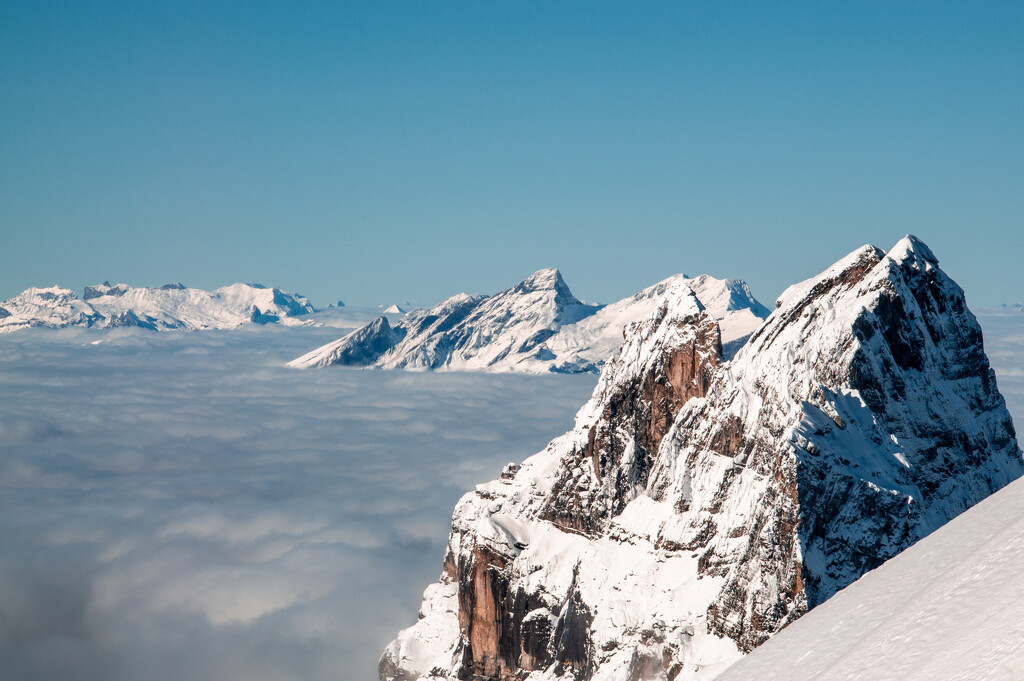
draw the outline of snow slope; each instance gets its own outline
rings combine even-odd
[[[720,681],[764,681],[798,679],[828,681],[894,680],[907,681],[1015,681],[1024,678],[1024,571],[1024,480],[1016,481],[855,582],[716,678]]]
[[[58,327],[81,326],[99,328],[133,326],[157,330],[181,329],[186,330],[235,328],[251,323],[280,323],[286,325],[310,323],[298,318],[315,310],[306,298],[277,289],[254,284],[237,283],[211,292],[172,284],[154,288],[133,287],[123,284],[112,285],[106,283],[85,288],[81,299],[70,290],[55,286],[43,289],[31,288],[16,296],[0,303],[0,333],[28,327]]]
[[[596,372],[622,345],[624,330],[631,324],[649,317],[669,295],[690,290],[718,321],[728,356],[759,326],[769,311],[754,299],[746,283],[735,279],[719,280],[706,275],[691,279],[679,274],[608,306],[586,305],[575,298],[556,269],[541,270],[512,288],[489,297],[459,294],[430,309],[412,311],[394,327],[379,320],[368,327],[304,355],[289,364],[297,368],[321,367],[336,364],[387,368],[494,371],[532,373],[562,372],[567,373]]]

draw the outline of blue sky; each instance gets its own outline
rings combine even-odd
[[[558,266],[579,298],[609,302],[676,272],[744,277],[764,302],[865,242],[886,248],[908,231],[926,240],[975,305],[1024,299],[1024,42],[1024,6],[1019,3],[514,3],[4,2],[0,15],[0,299],[33,285],[81,286],[107,279],[145,286],[177,281],[207,289],[237,281],[258,281],[305,293],[320,305],[341,298],[350,304],[431,303],[458,291],[494,292],[545,266]]]

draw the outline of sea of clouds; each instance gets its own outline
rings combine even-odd
[[[29,330],[0,338],[0,679],[114,681],[322,680],[371,681],[380,652],[398,630],[414,623],[422,591],[439,573],[454,503],[472,485],[495,477],[507,461],[520,461],[572,426],[572,416],[594,387],[594,376],[537,376],[287,369],[283,363],[339,335],[337,329],[250,328],[231,332],[156,333],[147,331]]]
[[[521,460],[570,427],[573,415],[592,390],[596,377],[287,369],[283,363],[339,335],[338,329],[254,327],[230,332],[156,333],[143,331],[29,330],[0,338],[0,679],[136,681],[303,680],[372,681],[381,649],[399,629],[414,623],[422,589],[439,575],[452,507],[464,490],[496,476],[505,462]],[[992,309],[981,315],[989,355],[1011,412],[1024,424],[1024,313]]]

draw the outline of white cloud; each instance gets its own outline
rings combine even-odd
[[[998,387],[1006,400],[1007,406],[1012,416],[1020,438],[1024,424],[1024,312],[983,308],[978,311],[978,318],[983,328],[985,349],[997,376]]]

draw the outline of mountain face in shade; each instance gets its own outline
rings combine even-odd
[[[70,290],[55,286],[43,289],[31,288],[16,296],[0,303],[0,333],[31,327],[72,327],[114,328],[128,326],[160,330],[230,329],[252,323],[304,324],[298,317],[316,311],[306,298],[275,288],[269,288],[256,284],[235,284],[210,291],[188,288],[180,284],[169,284],[156,288],[131,287],[125,284],[110,285],[106,283],[85,288],[81,299]]]
[[[965,304],[963,291],[939,269],[937,259],[921,241],[908,236],[887,252],[867,245],[781,295],[776,308],[730,361],[723,358],[720,326],[691,289],[672,289],[649,318],[630,327],[616,356],[606,364],[590,401],[578,412],[574,429],[519,465],[509,464],[499,479],[480,485],[458,503],[440,580],[426,589],[418,622],[398,635],[380,658],[381,679],[403,679],[709,679],[819,603],[1023,474],[1024,467],[1012,423],[983,349],[981,329]]]
[[[292,367],[303,368],[337,365],[366,366],[394,369],[474,370],[533,373],[560,372],[596,372],[622,345],[625,326],[650,316],[667,297],[690,290],[720,323],[725,343],[730,350],[737,348],[769,312],[754,299],[744,281],[720,280],[705,275],[692,279],[678,274],[631,297],[607,306],[588,305],[575,298],[556,269],[539,271],[512,288],[491,296],[457,295],[430,309],[412,311],[391,329],[392,346],[384,347],[379,336],[364,328],[290,362]],[[373,348],[365,345],[371,336],[374,340]]]

